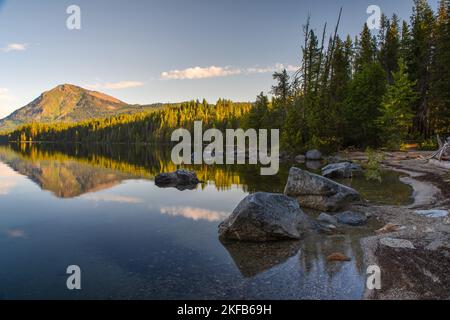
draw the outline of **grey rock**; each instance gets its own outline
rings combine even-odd
[[[292,239],[300,239],[303,232],[309,222],[307,217],[300,208],[298,202],[294,199],[281,194],[259,192],[248,196],[240,202],[231,215],[223,222],[219,226],[219,235],[221,240],[234,240],[259,242]]]
[[[342,162],[338,163],[330,164],[322,168],[322,174],[324,177],[331,178],[350,178],[352,177],[354,172],[362,172],[362,168],[358,165],[350,162]]]
[[[357,212],[350,211],[346,211],[336,214],[335,216],[337,220],[340,224],[343,224],[353,226],[360,226],[365,224],[367,220],[367,218],[365,214]]]
[[[448,216],[449,212],[446,210],[441,210],[434,209],[430,210],[418,210],[414,212],[417,214],[430,218],[440,218]]]
[[[311,150],[306,153],[306,159],[309,160],[320,160],[322,159],[322,155],[320,151],[316,150]]]
[[[379,240],[381,245],[382,245],[393,248],[410,249],[415,249],[415,248],[412,242],[408,240],[403,239],[389,238],[383,238]]]
[[[327,212],[333,212],[338,211],[343,208],[352,203],[361,201],[361,197],[357,191],[348,187],[321,176],[293,167],[290,171],[284,194],[296,198],[299,202],[301,207],[309,208]]]
[[[170,187],[174,187],[180,190],[195,189],[197,185],[201,182],[197,177],[195,172],[188,171],[180,169],[174,172],[158,174],[155,179],[155,184],[159,187],[165,188]]]
[[[338,221],[335,217],[330,215],[326,213],[321,213],[317,219],[317,220],[321,222],[330,224],[335,225],[339,222]]]

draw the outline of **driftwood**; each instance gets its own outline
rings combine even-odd
[[[444,156],[449,155],[450,155],[450,138],[447,138],[447,139],[444,143],[439,136],[437,138],[439,146],[439,150],[432,154],[432,156],[428,158],[428,160],[435,159],[442,161]]]
[[[437,140],[439,148],[440,150],[444,145],[444,143],[440,136],[441,135],[437,135]]]

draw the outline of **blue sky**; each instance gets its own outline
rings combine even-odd
[[[320,33],[324,22],[328,22],[330,31],[336,21],[340,5],[345,8],[339,33],[357,35],[368,17],[366,10],[370,4],[378,5],[387,16],[395,12],[402,18],[409,20],[413,0],[318,0],[314,1],[296,0],[132,0],[125,1],[110,0],[0,0],[0,118],[25,105],[44,91],[63,83],[71,83],[110,94],[129,103],[173,102],[204,97],[213,102],[220,97],[249,102],[261,91],[267,92],[272,84],[271,73],[282,65],[290,70],[300,63],[301,28],[310,12],[313,27]],[[74,4],[81,8],[81,30],[70,30],[66,28],[66,7]],[[436,8],[437,0],[429,2]]]

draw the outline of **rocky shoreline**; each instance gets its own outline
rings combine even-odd
[[[302,234],[314,232],[324,237],[333,236],[340,233],[342,229],[360,227],[369,219],[376,224],[384,227],[378,230],[374,229],[360,241],[365,267],[377,265],[381,271],[381,290],[365,290],[363,298],[368,299],[450,299],[450,219],[449,215],[450,203],[450,172],[446,169],[437,167],[424,161],[429,153],[417,152],[399,152],[395,153],[384,153],[383,168],[403,173],[401,181],[413,188],[413,204],[401,206],[387,205],[375,205],[360,199],[356,191],[324,177],[293,167],[290,172],[285,191],[287,197],[278,199],[285,203],[274,209],[265,200],[278,195],[259,193],[245,198],[228,220],[221,224],[220,230],[221,236],[232,235],[229,240],[260,241],[294,238]],[[322,172],[324,176],[341,176],[347,178],[361,169],[356,162],[363,164],[368,160],[363,152],[353,152],[337,157],[337,165],[325,167]],[[316,219],[309,217],[306,223],[302,209],[294,208],[296,220],[301,221],[302,232],[287,231],[294,223],[285,219],[283,206],[291,205],[289,199],[296,199],[302,208],[311,208],[323,213]],[[337,251],[328,257],[328,262],[345,263],[351,259]],[[319,158],[316,152],[310,153],[304,157],[296,157],[297,162],[313,157]],[[262,236],[252,237],[259,232]]]
[[[407,206],[368,206],[363,209],[372,216],[384,224],[401,226],[400,230],[376,235],[362,239],[361,243],[364,254],[364,261],[366,265],[378,265],[382,273],[382,290],[366,290],[364,298],[369,299],[450,299],[450,216],[433,218],[418,214],[418,210],[440,210],[448,213],[450,208],[450,172],[444,168],[440,168],[428,163],[424,160],[429,153],[423,152],[399,152],[397,153],[386,153],[383,166],[388,169],[400,172],[406,175],[402,180],[413,188],[414,204]],[[394,239],[393,245],[386,245],[385,238]],[[362,160],[360,154],[352,155]]]
[[[377,266],[381,272],[381,289],[365,289],[362,299],[450,299],[450,170],[428,163],[429,152],[407,152],[383,153],[382,169],[401,173],[400,181],[412,187],[412,203],[403,205],[378,205],[367,201],[355,190],[331,179],[349,179],[355,174],[361,174],[368,160],[365,154],[360,152],[351,152],[330,158],[324,168],[319,151],[296,157],[296,162],[312,159],[319,161],[322,175],[317,174],[295,167],[291,167],[283,194],[259,192],[247,196],[219,226],[219,238],[234,258],[244,276],[257,273],[292,256],[304,241],[331,239],[362,229],[366,230],[354,241],[360,244],[362,267]],[[201,182],[193,172],[179,170],[171,173],[159,174],[154,181],[160,187],[173,187],[180,190],[193,189]],[[330,263],[340,265],[350,262],[353,258],[345,256],[345,251],[330,251],[325,258]],[[276,248],[268,253],[268,248]]]

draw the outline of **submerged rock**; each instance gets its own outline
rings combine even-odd
[[[325,222],[320,222],[315,225],[315,227],[316,231],[323,234],[332,235],[341,234],[342,232],[333,224],[329,224]]]
[[[197,177],[196,173],[180,169],[174,172],[158,174],[155,179],[155,184],[159,187],[165,188],[170,187],[174,187],[180,190],[195,189],[197,185],[201,182]]]
[[[354,172],[362,172],[362,168],[358,165],[350,162],[339,162],[341,163],[336,163],[327,165],[326,167],[322,168],[322,174],[324,177],[331,178],[350,178],[352,177]]]
[[[339,222],[338,221],[335,217],[325,213],[321,213],[317,219],[318,221],[330,224],[335,225]]]
[[[333,253],[327,257],[327,261],[332,262],[346,262],[351,261],[351,258],[350,258],[345,255],[341,253]]]
[[[357,212],[350,211],[347,211],[336,214],[335,216],[338,222],[342,224],[353,226],[360,226],[365,224],[367,220],[367,218],[365,214]]]
[[[308,222],[308,218],[300,208],[298,202],[294,199],[281,194],[276,194],[260,192],[248,196],[240,202],[231,215],[223,222],[219,225],[219,234],[221,239],[262,242],[267,241],[273,241],[291,239],[299,239],[305,226]]]
[[[289,176],[285,190],[286,195],[296,198],[299,202],[301,207],[309,208],[329,212],[337,211],[354,202],[357,202],[361,200],[359,193],[355,190],[318,175],[293,167],[290,171]]]
[[[263,242],[249,242],[227,241],[223,241],[222,244],[226,249],[232,258],[242,275],[247,278],[253,277],[272,268],[285,262],[290,258],[294,256],[299,252],[301,245],[301,241],[294,241]]]
[[[311,150],[306,153],[306,159],[309,160],[320,160],[322,159],[322,155],[320,151],[316,150]]]

